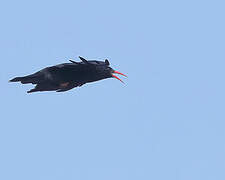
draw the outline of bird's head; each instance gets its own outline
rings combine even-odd
[[[123,76],[127,77],[126,75],[122,73],[111,68],[110,65],[109,61],[106,58],[105,61],[90,60],[86,60],[86,59],[80,56],[79,57],[82,62],[76,62],[72,60],[70,60],[71,62],[79,65],[80,64],[88,66],[92,69],[94,67],[95,70],[94,70],[96,78],[94,79],[98,80],[108,78],[115,78],[124,83],[120,78],[115,75],[115,74],[119,74]]]
[[[123,83],[124,83],[120,78],[115,75],[115,74],[119,74],[123,76],[127,77],[126,75],[120,72],[113,69],[109,66],[110,64],[108,60],[106,59],[104,63],[105,64],[100,67],[101,68],[101,72],[105,78],[115,78],[122,82]]]

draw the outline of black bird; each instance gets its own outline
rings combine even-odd
[[[52,91],[61,92],[70,90],[70,89],[84,85],[84,84],[104,79],[113,77],[123,82],[122,80],[113,74],[114,73],[119,74],[125,76],[124,74],[114,70],[108,65],[110,65],[108,60],[103,61],[91,60],[87,60],[79,56],[82,62],[76,62],[72,60],[68,60],[72,63],[65,63],[45,68],[33,74],[27,76],[21,77],[17,77],[10,80],[10,82],[20,82],[23,84],[31,83],[36,85],[34,89],[27,91],[29,93],[40,91]]]

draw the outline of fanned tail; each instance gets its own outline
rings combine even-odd
[[[34,74],[22,77],[16,77],[10,80],[9,82],[21,82],[23,84],[31,83],[33,84],[37,84],[43,82],[43,78],[42,75],[38,74],[40,73],[36,73]]]

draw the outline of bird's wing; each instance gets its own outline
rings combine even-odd
[[[43,73],[47,81],[48,80],[57,83],[74,82],[72,81],[76,82],[76,77],[79,76],[82,71],[82,67],[78,65],[69,63],[64,63],[66,64],[62,64],[55,66],[49,67],[42,70],[42,75]]]
[[[55,91],[58,92],[64,92],[72,89],[79,86],[79,87],[83,85],[84,84],[86,83],[78,84],[80,83],[67,83],[69,84],[66,83],[64,84],[60,84],[64,86],[61,86],[59,90]]]
[[[17,77],[10,80],[10,82],[19,82],[19,81],[24,84],[30,83],[35,84],[46,84],[59,85],[65,83],[69,83],[74,85],[72,86],[79,86],[83,83],[85,83],[85,80],[87,75],[89,71],[89,66],[86,66],[82,64],[76,65],[78,64],[72,63],[63,63],[65,64],[60,64],[58,65],[45,68],[33,74],[27,76],[21,77]]]

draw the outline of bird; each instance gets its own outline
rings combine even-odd
[[[70,59],[70,63],[64,63],[53,66],[47,67],[30,75],[25,76],[21,77],[16,77],[8,81],[11,82],[21,82],[22,84],[26,84],[30,83],[35,85],[35,87],[27,92],[28,93],[48,91],[64,92],[70,90],[74,88],[83,86],[84,84],[93,82],[109,78],[115,78],[124,83],[120,78],[114,74],[119,74],[123,76],[128,77],[122,73],[111,68],[108,59],[105,59],[105,61],[92,60],[88,60],[80,56],[79,55],[80,63]]]

